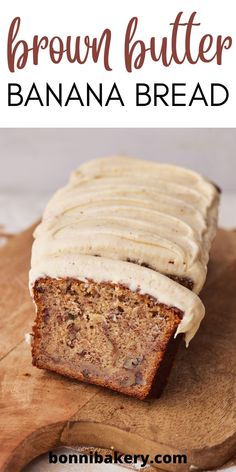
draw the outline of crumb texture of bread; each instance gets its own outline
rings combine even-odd
[[[84,282],[74,279],[55,279],[46,277],[37,280],[34,286],[34,297],[37,308],[37,318],[33,329],[34,337],[32,345],[33,362],[37,367],[47,369],[83,381],[107,387],[120,392],[143,399],[151,395],[154,390],[158,393],[163,385],[163,376],[158,376],[165,365],[165,356],[174,342],[174,335],[183,315],[181,311],[173,307],[168,307],[160,303],[151,296],[133,292],[125,286],[111,283],[96,283],[90,280]],[[167,377],[171,362],[167,362],[165,370],[165,380]]]

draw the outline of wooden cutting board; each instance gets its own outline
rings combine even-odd
[[[206,307],[206,316],[198,333],[187,350],[182,345],[165,391],[160,399],[143,402],[97,387],[73,381],[32,367],[30,348],[24,341],[24,334],[30,331],[34,315],[34,309],[28,292],[27,281],[32,240],[32,228],[13,238],[0,250],[0,318],[1,340],[1,401],[2,413],[0,437],[0,472],[17,472],[32,459],[42,453],[61,445],[85,445],[112,448],[127,453],[169,454],[186,453],[188,458],[188,465],[161,465],[168,470],[189,470],[190,464],[205,469],[221,465],[236,452],[236,233],[219,230],[213,249],[208,278],[202,297]]]

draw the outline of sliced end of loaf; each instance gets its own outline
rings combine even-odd
[[[37,308],[37,316],[33,330],[34,336],[32,346],[33,364],[40,368],[51,370],[78,380],[103,386],[142,399],[152,395],[158,396],[166,382],[176,349],[180,341],[181,335],[174,339],[174,335],[183,315],[181,311],[176,308],[163,305],[151,296],[132,291],[125,286],[106,282],[96,284],[93,280],[81,281],[72,278],[56,279],[46,277],[36,281],[33,288],[34,298]]]

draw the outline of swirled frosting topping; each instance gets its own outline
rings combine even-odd
[[[43,274],[50,276],[64,277],[71,275],[71,259],[78,260],[78,256],[84,256],[92,271],[94,280],[100,280],[99,272],[103,260],[117,261],[113,264],[109,263],[109,273],[106,277],[111,281],[122,280],[123,271],[129,268],[140,289],[144,286],[148,291],[148,285],[144,283],[145,279],[149,280],[150,272],[157,281],[157,287],[160,274],[190,279],[193,283],[193,291],[199,293],[205,281],[210,246],[216,230],[217,213],[219,194],[215,186],[195,172],[174,166],[120,156],[95,160],[82,165],[72,175],[68,184],[56,193],[47,206],[41,224],[36,228],[32,256],[31,282]],[[161,275],[162,291],[176,293],[184,289],[183,297],[188,299],[187,305],[178,301],[179,307],[175,302],[176,294],[171,304],[181,309],[189,309],[192,300],[193,306],[198,297],[169,278]],[[198,315],[194,315],[195,326],[199,325],[199,320],[203,315],[202,308]],[[78,267],[73,272],[73,276],[80,273],[82,279],[87,275]],[[160,290],[157,299],[161,296]]]

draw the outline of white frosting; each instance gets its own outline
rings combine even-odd
[[[195,334],[204,315],[204,307],[200,299],[196,294],[165,276],[157,272],[147,268],[142,267],[136,264],[94,256],[74,254],[66,254],[68,255],[51,256],[41,260],[36,267],[31,269],[30,275],[31,283],[41,277],[49,276],[53,278],[63,278],[65,276],[78,279],[82,281],[93,280],[98,283],[104,281],[123,284],[128,287],[133,291],[139,290],[142,294],[148,294],[154,297],[160,302],[168,306],[174,306],[183,311],[184,315],[176,333],[187,333],[185,338],[187,345]]]
[[[199,293],[205,281],[210,245],[215,234],[219,194],[215,187],[195,172],[178,167],[139,160],[126,157],[111,157],[88,162],[73,173],[67,186],[58,191],[50,201],[45,211],[42,222],[36,229],[32,255],[32,269],[30,273],[30,284],[43,275],[59,278],[68,276],[84,280],[89,277],[98,282],[103,280],[123,283],[133,290],[139,288],[141,292],[150,294],[161,302],[181,309],[185,314],[177,332],[185,332],[187,343],[197,331],[205,309],[196,295],[160,273],[190,278],[194,283],[194,292]],[[150,267],[140,267],[139,263]],[[136,263],[126,262],[127,259]]]

